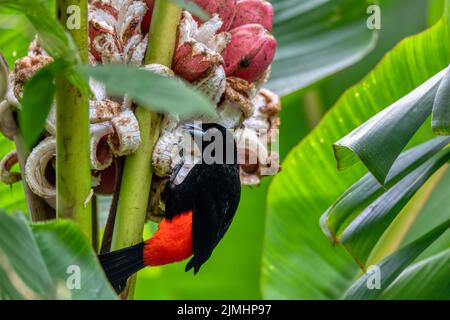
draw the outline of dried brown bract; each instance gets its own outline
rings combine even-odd
[[[11,74],[10,79],[15,98],[16,97],[19,101],[22,97],[23,92],[23,86],[27,81],[31,79],[36,72],[53,61],[53,59],[44,52],[39,46],[35,40],[30,46],[29,55],[16,61],[14,70]]]
[[[9,184],[13,184],[21,180],[21,174],[17,172],[13,172],[11,171],[14,166],[18,163],[18,158],[17,153],[16,151],[12,151],[3,157],[3,158],[0,162],[0,180],[2,183]]]

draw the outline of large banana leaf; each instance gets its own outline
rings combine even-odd
[[[333,145],[339,170],[345,169],[360,160],[364,163],[369,170],[377,179],[383,185],[394,162],[415,133],[421,126],[431,113],[438,89],[442,79],[448,70],[445,69],[430,79],[410,93],[376,115],[346,136],[341,139]]]
[[[448,144],[450,143],[450,137],[442,138],[438,137],[404,152],[395,162],[387,178],[385,186],[381,186],[371,173],[368,173],[344,193],[327,211],[321,218],[321,227],[332,243],[337,243],[344,230],[353,219],[365,208],[387,190],[408,174],[433,156]]]
[[[424,300],[431,299],[450,300],[450,248],[434,256],[410,266],[405,270],[400,275],[379,297],[383,299],[403,299]]]
[[[345,230],[342,235],[340,241],[363,269],[365,269],[369,256],[381,237],[410,199],[428,179],[450,159],[450,149],[448,148],[443,150],[412,172],[381,196],[358,215]]]
[[[19,215],[9,216],[0,210],[0,297],[11,299],[115,299],[116,295],[104,275],[94,253],[81,232],[72,224],[66,221],[59,221],[50,223],[34,225],[30,228],[24,217]]]
[[[340,248],[333,249],[325,237],[321,238],[321,232],[318,221],[320,216],[340,195],[363,175],[364,169],[359,165],[344,172],[337,172],[331,145],[382,110],[410,92],[450,64],[450,13],[448,9],[441,21],[424,33],[406,39],[390,52],[376,68],[357,85],[346,92],[314,131],[294,149],[283,163],[283,170],[274,180],[269,190],[268,205],[262,275],[262,290],[265,298],[296,298],[305,299],[342,297],[357,272],[356,266]],[[411,146],[427,140],[432,136],[429,124],[427,128],[420,129],[412,141]]]
[[[429,232],[434,227],[449,219],[450,198],[448,192],[450,189],[450,170],[447,169],[445,173],[435,187],[415,219],[404,238],[404,243],[409,243]],[[448,232],[441,237],[417,259],[424,259],[450,248],[450,232]]]
[[[361,59],[372,50],[376,43],[377,33],[366,26],[368,17],[367,10],[372,1],[346,0],[325,1],[321,0],[272,0],[275,9],[274,34],[278,42],[278,46],[268,87],[283,95],[287,94],[308,86],[328,76],[353,64]]]
[[[433,115],[432,124],[433,130],[435,134],[444,135],[450,135],[450,68],[448,68],[446,74],[443,79],[437,93],[433,108]]]

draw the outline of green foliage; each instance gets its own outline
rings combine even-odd
[[[10,9],[25,15],[30,23],[32,24],[38,34],[39,40],[44,49],[53,57],[56,59],[61,59],[69,63],[73,64],[80,60],[75,46],[70,36],[66,32],[59,22],[55,18],[48,9],[46,3],[49,1],[37,0],[0,0],[0,5],[4,8]]]
[[[380,298],[389,300],[396,299],[427,300],[439,299],[440,300],[450,300],[450,277],[449,273],[450,255],[450,250],[448,249],[438,254],[410,266],[402,272],[398,278],[380,295]]]
[[[321,223],[322,229],[332,243],[337,243],[348,224],[366,208],[372,202],[411,172],[435,155],[450,142],[450,138],[436,138],[413,148],[401,154],[394,164],[389,173],[384,187],[377,181],[371,173],[367,174],[341,195],[341,197],[321,216]]]
[[[436,96],[434,103],[432,115],[432,124],[433,132],[438,135],[450,135],[450,68],[448,68],[446,73],[442,80],[438,90]]]
[[[12,212],[16,211],[27,212],[27,207],[24,196],[24,192],[23,187],[21,183],[17,183],[12,185],[5,185],[0,182],[0,208],[8,212]],[[8,153],[15,148],[13,142],[0,135],[0,157],[2,157]],[[18,170],[15,167],[14,170]]]
[[[297,1],[283,0],[271,0],[276,13],[274,23],[274,35],[278,43],[277,51],[273,65],[268,87],[280,94],[285,95],[300,89],[305,88],[326,77],[353,64],[361,59],[373,49],[377,40],[377,32],[368,29],[366,23],[369,16],[366,12],[371,1],[345,0],[328,1],[308,0]]]
[[[360,178],[364,172],[361,165],[340,173],[336,172],[331,146],[337,140],[410,92],[450,64],[450,40],[448,10],[447,15],[437,24],[422,34],[406,39],[390,52],[379,65],[358,84],[344,94],[315,130],[292,151],[284,162],[282,172],[274,179],[269,191],[266,236],[263,259],[262,287],[265,298],[294,298],[309,299],[342,297],[357,271],[356,266],[339,247],[335,249],[328,245],[326,239],[320,239],[319,217],[334,200]],[[429,124],[416,133],[410,145],[415,145],[432,137]]]
[[[72,223],[65,221],[58,221],[42,224],[35,224],[30,227],[22,215],[9,216],[0,210],[0,298],[23,299],[115,299],[116,295],[109,285],[91,248],[82,234]],[[70,276],[79,271],[80,276],[79,289],[76,280],[71,282]],[[76,287],[69,291],[67,283],[72,284]]]
[[[367,285],[368,280],[371,276],[371,273],[366,273],[356,281],[346,294],[346,299],[374,299],[381,295],[386,288],[400,275],[403,270],[429,246],[445,232],[450,228],[450,220],[446,221],[425,235],[384,259],[377,265],[380,269],[381,283],[380,281],[381,288],[377,290],[370,289]],[[398,279],[398,282],[389,289],[391,292],[395,290],[396,285],[403,286],[402,290],[405,290],[404,284],[402,279]],[[426,278],[430,278],[434,274],[433,270],[428,270]],[[431,288],[435,285],[435,281],[431,282],[428,282],[427,286]],[[450,274],[450,270],[448,267],[446,271],[448,277]],[[433,295],[434,298],[439,298],[440,296]],[[410,289],[406,289],[408,292]]]
[[[10,66],[14,66],[14,63],[17,58],[26,55],[27,50],[29,43],[33,38],[34,34],[33,28],[24,16],[20,16],[13,14],[14,12],[0,8],[0,28],[1,32],[0,41],[0,47],[3,55]]]
[[[369,256],[382,235],[411,198],[426,181],[444,164],[450,159],[450,148],[446,148],[435,155],[429,160],[413,171],[380,196],[357,216],[346,228],[343,232],[339,240],[362,268],[366,269]]]
[[[211,101],[188,85],[181,81],[174,78],[167,77],[141,69],[135,67],[119,65],[106,65],[98,67],[84,66],[78,67],[78,70],[87,77],[91,77],[105,84],[108,90],[111,94],[122,95],[127,94],[141,105],[148,107],[155,111],[175,113],[183,117],[190,116],[196,114],[205,114],[212,115],[214,111],[214,107]]]
[[[448,208],[450,208],[450,198],[448,195],[448,190],[450,190],[450,170],[447,170],[435,187],[417,217],[413,222],[413,223],[405,236],[403,243],[409,243],[422,236],[427,233],[436,226],[445,222],[448,218]],[[450,232],[447,232],[431,245],[418,259],[426,259],[446,249],[450,248]]]
[[[22,109],[19,115],[19,123],[24,140],[28,146],[32,146],[34,142],[38,139],[45,125],[48,114],[51,108],[56,90],[53,73],[50,65],[41,69],[24,87],[23,97],[21,101]]]
[[[338,166],[338,169],[342,170],[348,168],[360,159],[364,164],[380,183],[384,184],[390,169],[397,158],[416,132],[432,112],[437,90],[446,70],[441,72],[407,95],[379,113],[344,137],[333,145]]]
[[[335,152],[339,167],[346,167],[350,164],[355,162],[352,152],[356,154],[381,184],[383,184],[400,152],[409,141],[432,111],[447,108],[448,104],[446,94],[447,83],[446,76],[449,70],[444,70],[408,95],[375,116],[345,137],[337,143],[342,152]],[[377,256],[383,255],[383,250],[392,251],[393,245],[387,244],[383,236],[389,234],[388,241],[393,242],[403,237],[404,232],[397,227],[404,220],[394,221],[402,209],[404,217],[410,215],[409,220],[417,217],[415,210],[404,207],[418,189],[422,187],[435,171],[439,169],[449,161],[449,148],[445,148],[391,187],[360,213],[352,213],[351,221],[338,239],[361,267],[365,270],[370,255],[376,252]],[[380,262],[383,277],[382,284],[384,289],[394,281],[406,267],[443,233],[450,227],[450,220],[446,220],[442,225],[386,258]],[[370,275],[366,273],[349,291],[347,297],[353,299],[364,299],[377,298],[382,291],[371,290],[366,283]],[[449,27],[450,9],[450,1],[447,1],[448,7],[443,20]],[[328,210],[322,219],[322,225],[329,225],[330,214]],[[432,276],[429,276],[428,286],[433,287]],[[336,234],[335,230],[327,230],[326,235]],[[434,271],[430,266],[429,275],[433,275]],[[440,298],[439,291],[433,297]],[[428,225],[433,225],[434,221],[430,221]],[[388,250],[383,247],[390,246]],[[345,195],[349,194],[348,190]]]
[[[428,3],[428,17],[427,15],[428,24],[431,25],[437,22],[441,17],[444,10],[445,0],[429,0]]]

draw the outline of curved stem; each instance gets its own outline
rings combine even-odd
[[[154,146],[159,138],[160,130],[161,116],[143,107],[137,107],[136,114],[140,128],[142,141],[137,152],[126,158],[122,179],[111,249],[116,250],[133,245],[142,241],[142,234],[147,210],[152,177],[151,159]],[[181,9],[170,1],[158,0],[155,3],[150,32],[148,48],[145,60],[146,64],[158,63],[171,67],[173,55],[175,49],[177,28],[181,17]],[[122,297],[133,298],[135,276],[128,281],[128,286]]]
[[[29,151],[20,134],[18,134],[14,137],[20,168],[21,168],[22,182],[23,186],[28,209],[30,214],[31,220],[34,222],[49,220],[54,218],[54,213],[53,209],[48,206],[43,199],[34,194],[30,189],[24,175],[26,161],[29,155]]]
[[[63,77],[56,78],[57,90],[56,94],[57,114],[56,126],[57,130],[56,182],[57,186],[57,216],[66,219],[70,219],[76,222],[91,243],[92,234],[91,202],[89,198],[91,190],[90,181],[89,137],[89,111],[88,98]],[[80,27],[68,30],[78,48],[81,62],[88,63],[88,39],[87,20],[88,0],[56,0],[58,18],[63,26],[67,27],[67,20],[73,15],[79,14]],[[74,8],[73,5],[80,10],[70,10],[68,15],[68,7]]]
[[[0,116],[3,117],[3,121],[8,122],[8,129],[12,132],[16,148],[24,192],[28,210],[32,221],[35,222],[49,220],[53,218],[53,213],[51,208],[46,204],[44,200],[33,193],[26,182],[24,171],[25,173],[25,165],[29,155],[29,149],[23,140],[13,114],[10,109],[9,103],[3,100],[0,104]]]

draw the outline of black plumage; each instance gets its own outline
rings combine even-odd
[[[241,187],[236,145],[233,135],[221,125],[213,123],[203,124],[201,128],[190,126],[189,130],[193,136],[201,135],[202,139],[201,149],[203,161],[194,165],[182,183],[176,185],[174,181],[178,172],[175,171],[165,190],[166,209],[165,218],[170,219],[183,212],[193,209],[193,256],[186,267],[186,272],[193,268],[196,274],[200,268],[210,257],[213,251],[228,229],[235,215],[240,199]],[[210,159],[204,159],[211,155],[205,154],[205,150],[210,149],[212,143],[217,143],[214,138],[208,137],[209,130],[219,130],[213,136],[221,135],[222,141],[218,142],[219,149],[212,153],[216,161],[212,163]]]
[[[237,154],[237,150],[233,135],[221,125],[212,123],[213,124],[203,124],[201,128],[193,126],[185,126],[192,136],[199,137],[201,144],[200,148],[203,161],[193,164],[181,163],[174,172],[164,191],[163,196],[166,204],[165,219],[171,220],[178,215],[192,210],[193,219],[192,226],[192,240],[193,256],[186,266],[186,272],[193,268],[196,274],[202,265],[209,259],[213,251],[228,229],[235,215],[240,199],[241,187]],[[130,247],[100,255],[99,259],[110,282],[119,294],[124,288],[128,277],[145,267],[143,252],[146,243],[141,243]],[[190,168],[182,183],[178,181],[180,170]],[[215,161],[211,162],[211,157],[205,151],[215,144],[212,153]],[[216,133],[215,138],[208,137],[210,130]],[[220,137],[221,141],[214,141]]]

